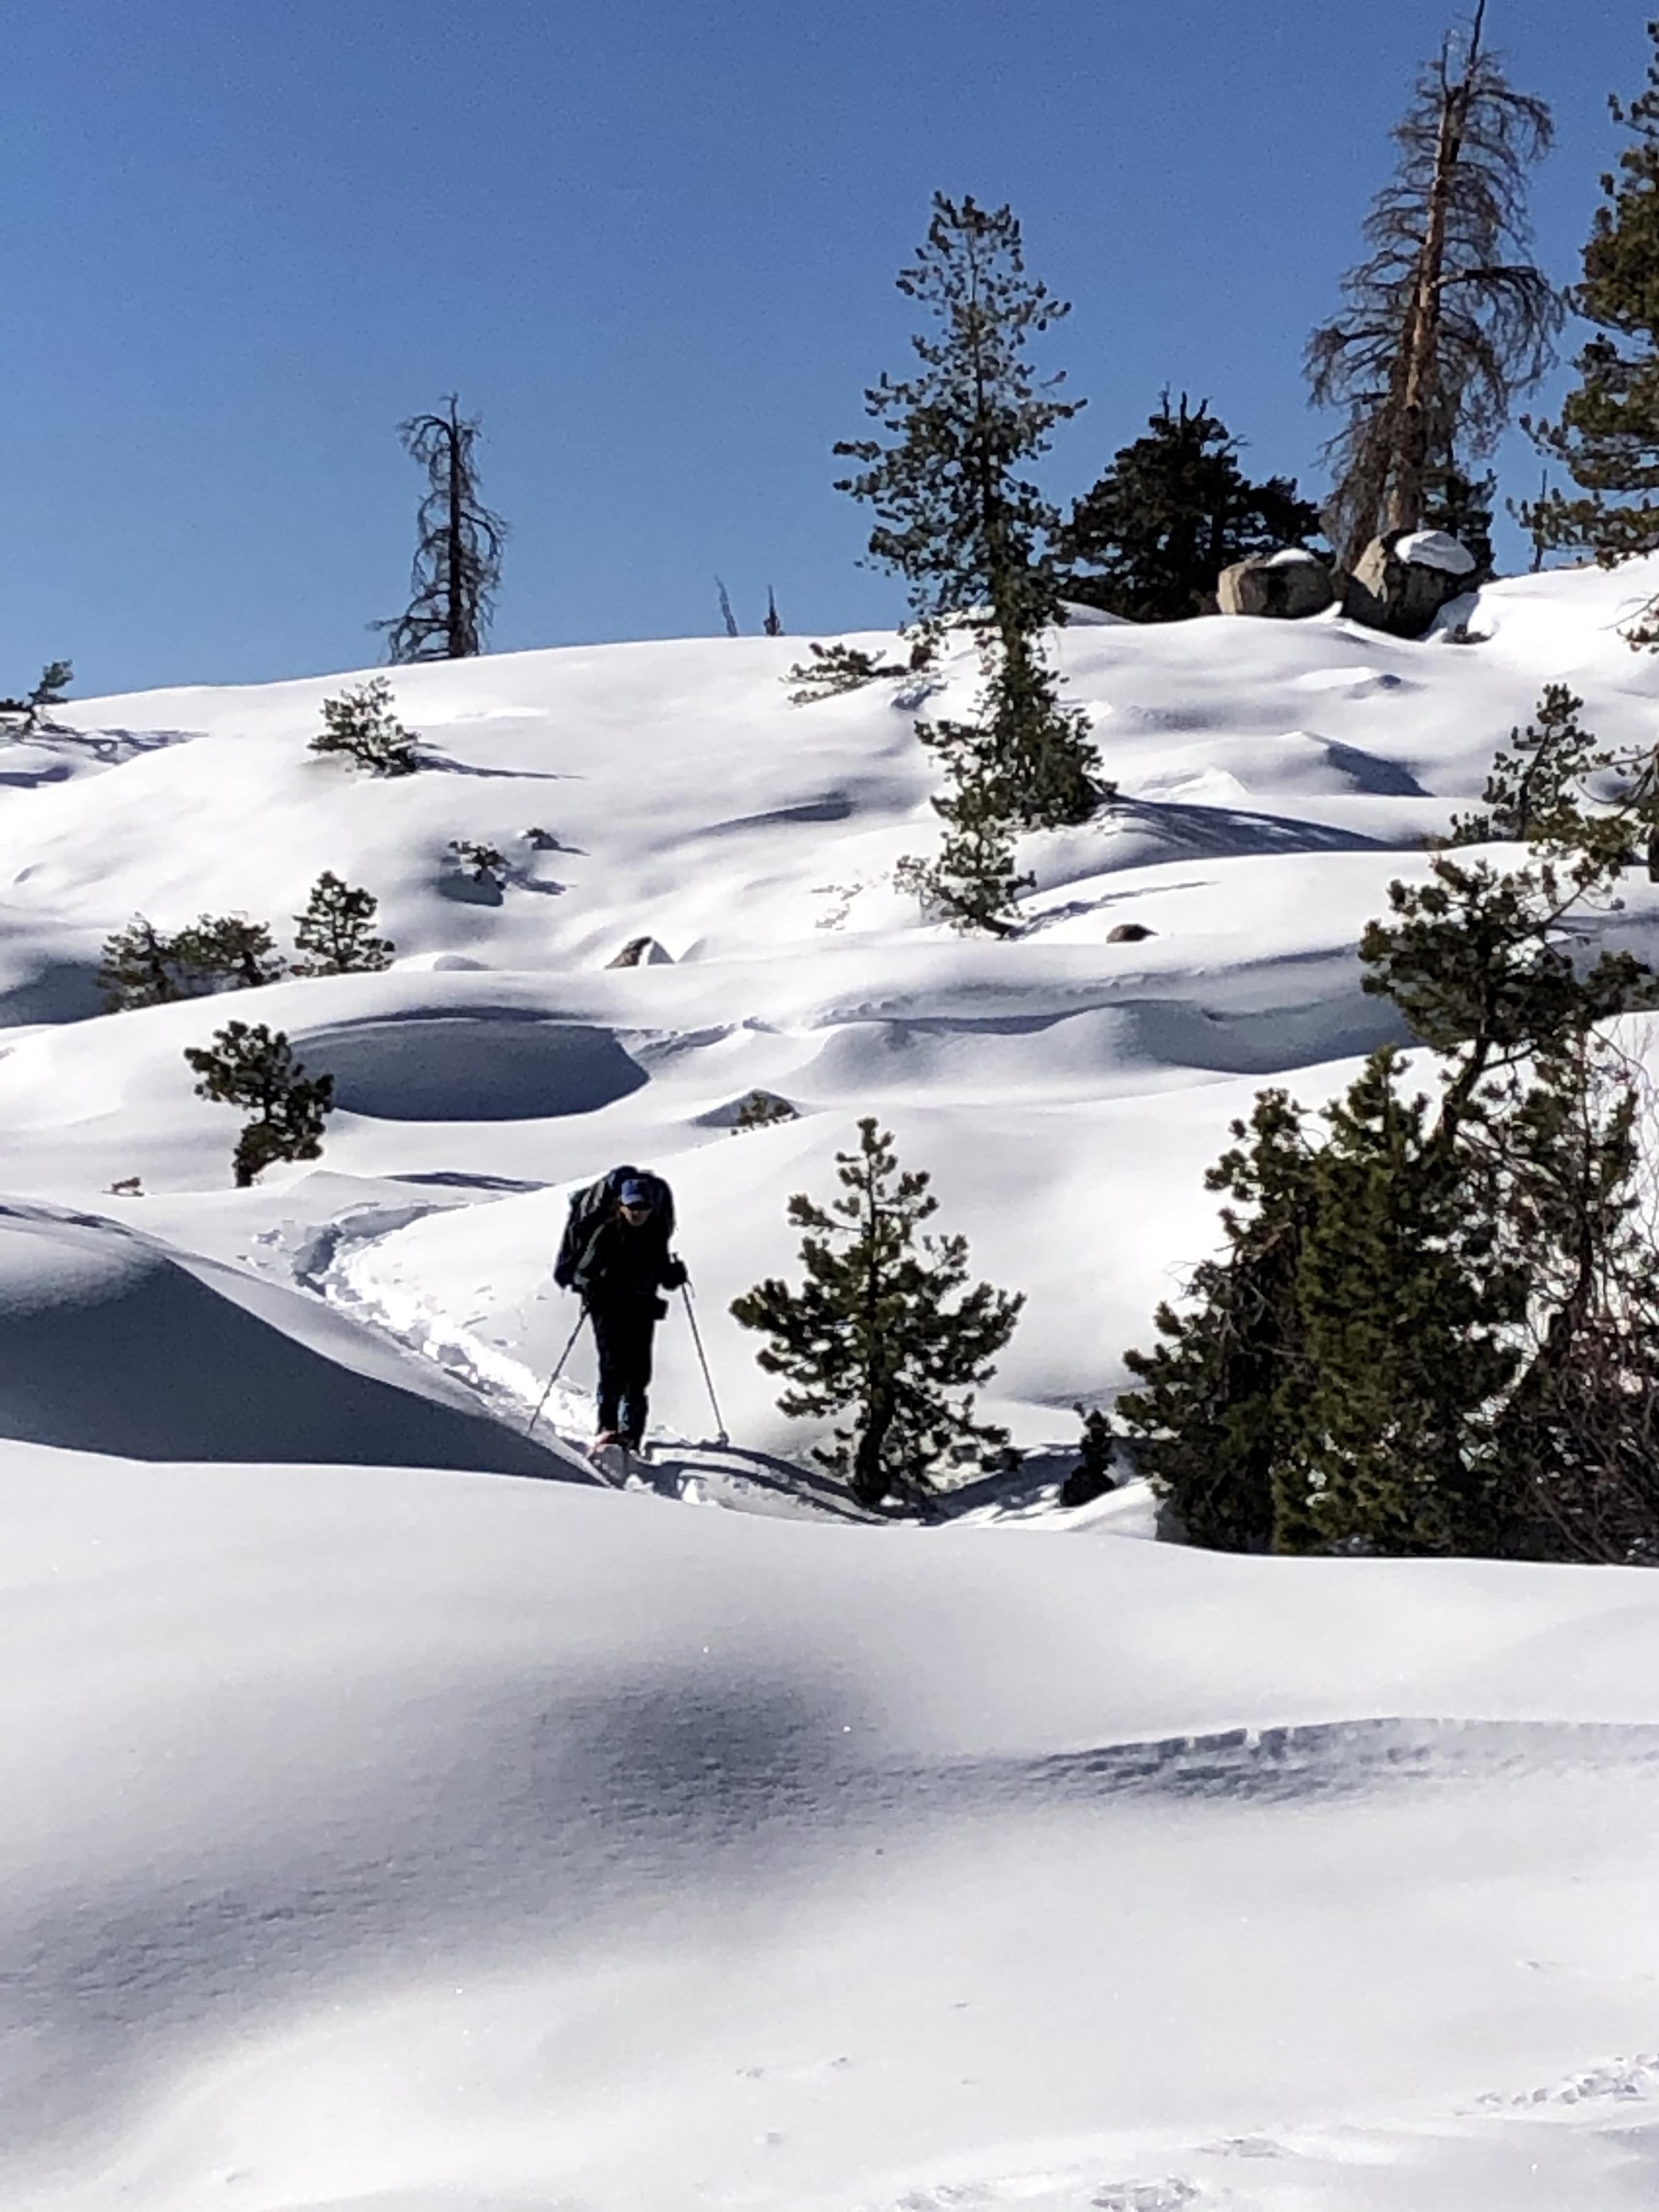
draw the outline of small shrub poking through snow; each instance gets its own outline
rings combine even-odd
[[[505,855],[492,845],[469,840],[452,840],[447,848],[473,882],[482,884],[491,884],[498,890],[504,890],[508,879],[508,864]]]
[[[860,1503],[878,1508],[892,1491],[923,1491],[934,1468],[957,1443],[1000,1444],[1007,1432],[975,1420],[971,1389],[990,1379],[995,1357],[1012,1334],[1024,1299],[981,1283],[968,1290],[967,1240],[917,1234],[937,1209],[926,1172],[900,1170],[891,1140],[872,1115],[860,1121],[860,1150],[836,1155],[844,1194],[827,1212],[802,1194],[789,1200],[789,1220],[805,1231],[799,1255],[807,1278],[799,1291],[769,1279],[732,1303],[739,1325],[767,1333],[773,1340],[757,1355],[764,1370],[789,1378],[778,1405],[789,1417],[853,1416],[814,1457],[849,1482]]]
[[[787,1101],[775,1095],[757,1089],[751,1091],[739,1102],[731,1131],[733,1135],[799,1118],[797,1111]]]
[[[414,736],[394,717],[390,680],[380,675],[323,703],[324,729],[309,744],[313,752],[344,755],[353,764],[385,776],[413,774],[420,765]]]
[[[243,1127],[232,1158],[236,1187],[248,1188],[262,1170],[276,1161],[319,1158],[325,1121],[333,1104],[333,1078],[327,1074],[311,1077],[295,1058],[286,1034],[234,1020],[215,1034],[210,1048],[186,1048],[184,1055],[198,1077],[196,1094],[213,1101],[252,1109],[253,1116]]]
[[[295,949],[303,957],[295,961],[294,973],[305,976],[381,970],[389,966],[395,947],[392,942],[372,933],[379,902],[368,890],[349,886],[331,871],[323,872],[312,890],[305,913],[296,917]]]

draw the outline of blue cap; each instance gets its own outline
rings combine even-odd
[[[629,1207],[649,1207],[652,1203],[652,1194],[648,1187],[639,1179],[629,1179],[623,1183],[618,1193],[619,1204]]]

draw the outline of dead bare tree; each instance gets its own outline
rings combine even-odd
[[[1393,133],[1401,156],[1394,177],[1376,198],[1364,228],[1371,253],[1342,279],[1343,311],[1311,337],[1305,362],[1314,404],[1346,409],[1347,421],[1325,449],[1334,477],[1325,522],[1343,566],[1351,568],[1375,535],[1419,527],[1438,482],[1491,453],[1509,422],[1515,398],[1536,386],[1551,365],[1564,312],[1561,297],[1530,258],[1526,173],[1553,144],[1552,113],[1544,101],[1516,91],[1482,42],[1486,0],[1480,0],[1466,34],[1447,34],[1437,59],[1420,74],[1411,106]]]
[[[499,585],[507,524],[480,500],[474,453],[480,420],[459,416],[457,396],[451,394],[442,402],[444,411],[411,417],[398,425],[398,434],[408,453],[428,471],[429,488],[417,511],[417,545],[411,572],[411,602],[403,615],[370,625],[388,634],[389,659],[394,663],[472,657],[483,651]]]

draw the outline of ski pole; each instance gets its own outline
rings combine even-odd
[[[568,1358],[587,1316],[585,1305],[578,1317],[575,1326],[549,1378],[547,1384],[525,1430],[526,1437],[531,1433],[538,1420],[554,1386]]]
[[[729,1437],[723,1421],[691,1301],[689,1283],[682,1285],[687,1314],[703,1376],[715,1419],[718,1446],[724,1447],[729,1443]]]

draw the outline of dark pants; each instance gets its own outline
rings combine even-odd
[[[599,1364],[598,1425],[600,1431],[616,1431],[636,1447],[641,1438],[647,1415],[647,1392],[652,1375],[653,1339],[656,1321],[655,1299],[619,1298],[590,1304]]]

